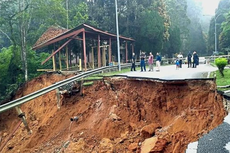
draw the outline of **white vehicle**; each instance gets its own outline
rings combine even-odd
[[[206,60],[205,57],[199,57],[199,64],[206,64]]]

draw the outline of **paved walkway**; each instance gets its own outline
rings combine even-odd
[[[163,66],[161,66],[160,72],[156,71],[156,67],[154,67],[154,71],[153,72],[149,72],[147,67],[146,72],[140,72],[140,70],[136,71],[133,71],[121,74],[122,75],[124,75],[132,77],[141,77],[154,78],[166,80],[177,80],[186,79],[203,78],[207,78],[207,76],[209,72],[217,70],[217,68],[207,64],[201,64],[195,68],[187,68],[187,65],[182,65],[182,68],[179,68],[177,71],[175,65]]]

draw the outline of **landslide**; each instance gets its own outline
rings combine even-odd
[[[22,105],[21,108],[25,113],[29,126],[33,132],[28,134],[23,124],[21,125],[3,149],[2,152],[13,153],[39,153],[51,153],[55,152],[78,153],[110,153],[137,152],[145,153],[149,152],[176,153],[185,152],[186,148],[189,143],[197,140],[204,134],[221,124],[226,114],[222,101],[222,97],[216,93],[216,85],[214,81],[210,80],[163,81],[165,82],[153,80],[129,79],[114,77],[95,82],[92,86],[84,87],[83,96],[78,93],[70,97],[63,97],[61,109],[57,108],[56,92],[54,91],[48,93]],[[45,74],[27,83],[17,93],[17,98],[43,88],[68,77],[56,74]],[[4,143],[15,127],[20,120],[13,109],[0,114],[0,147]],[[79,119],[76,121],[69,120],[75,117]]]

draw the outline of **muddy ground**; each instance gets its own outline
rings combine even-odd
[[[53,91],[22,105],[21,108],[25,113],[29,126],[33,132],[29,134],[22,123],[1,152],[14,153],[56,153],[60,152],[71,153],[112,153],[137,152],[145,153],[149,152],[160,153],[183,153],[189,143],[195,141],[212,129],[222,123],[224,117],[227,115],[222,102],[222,97],[216,93],[216,85],[214,81],[210,80],[196,80],[173,82],[164,82],[149,80],[139,80],[120,78],[107,78],[103,81],[97,81],[91,86],[84,87],[83,96],[78,93],[70,97],[66,97],[62,99],[62,105],[60,111],[57,107],[56,91]],[[29,82],[17,92],[17,98],[50,85],[68,77],[57,74],[45,74]],[[15,110],[10,110],[0,114],[0,146],[2,146],[20,120],[17,116]],[[71,121],[70,119],[77,116],[78,121]]]

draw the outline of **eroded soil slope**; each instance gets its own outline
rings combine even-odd
[[[147,80],[133,80],[121,78],[108,78],[103,81],[94,82],[93,86],[84,87],[83,96],[77,94],[69,98],[64,98],[62,106],[60,110],[57,109],[56,93],[54,91],[31,101],[25,104],[21,107],[27,118],[29,126],[33,132],[30,136],[22,124],[16,132],[13,138],[7,144],[2,151],[11,153],[40,152],[51,153],[56,152],[77,153],[95,153],[114,152],[118,153],[129,152],[148,152],[183,153],[190,142],[195,141],[201,136],[222,123],[223,119],[226,114],[223,106],[221,97],[215,93],[216,86],[214,82],[210,80],[195,80],[176,82],[163,82]],[[19,97],[45,87],[57,81],[66,78],[59,75],[44,75],[29,82],[23,89],[19,91],[17,96]],[[0,114],[0,144],[1,146],[8,136],[19,121],[14,109]],[[69,121],[75,116],[79,117],[77,121]]]

